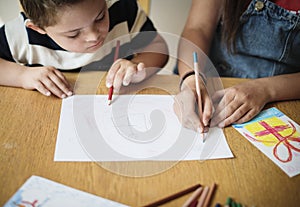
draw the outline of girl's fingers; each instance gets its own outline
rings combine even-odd
[[[242,104],[240,107],[235,110],[227,117],[219,123],[218,122],[218,127],[224,127],[229,125],[235,122],[249,112],[248,111]]]
[[[187,128],[191,129],[195,131],[198,131],[198,127],[202,133],[204,130],[204,126],[200,121],[199,116],[195,111],[195,105],[196,99],[195,101],[194,93],[188,90],[179,93],[175,98],[173,107],[176,114],[178,118],[184,127]]]
[[[214,107],[210,98],[209,97],[208,95],[204,100],[205,100],[203,106],[204,104],[203,111],[203,117],[202,121],[204,125],[205,126],[209,126],[209,123],[213,115],[214,111]]]
[[[221,90],[219,93],[215,93],[214,98],[213,96],[213,100],[216,96],[215,95],[216,95],[220,98],[219,102],[216,106],[214,114],[214,118],[217,117],[222,117],[224,120],[227,117],[225,112],[228,111],[230,111],[230,108],[234,106],[229,105],[233,102],[234,102],[234,95],[226,94],[223,93],[226,91],[221,92]]]
[[[215,103],[219,103],[224,96],[225,94],[225,90],[218,90],[220,91],[216,91],[212,96],[212,102]]]
[[[236,116],[235,117],[233,120],[229,120],[230,124],[234,123],[239,124],[246,122],[254,118],[261,110],[262,109],[258,110],[253,108],[249,106],[245,106],[242,108],[241,106],[240,109],[232,116]]]
[[[238,113],[241,113],[245,110],[240,110],[242,111],[238,110],[243,107],[243,103],[239,101],[235,101],[233,100],[226,104],[224,108],[215,115],[212,120],[212,126],[214,126],[218,125],[220,127],[227,126],[229,122],[234,122]]]

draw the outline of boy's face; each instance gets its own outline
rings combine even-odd
[[[109,18],[108,11],[105,0],[86,0],[80,3],[70,6],[63,7],[58,13],[58,21],[56,25],[44,28],[48,36],[49,36],[60,46],[66,50],[74,52],[85,53],[90,53],[94,52],[102,46],[105,39],[108,33],[109,27]]]

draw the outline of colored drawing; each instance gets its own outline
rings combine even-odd
[[[276,117],[272,117],[265,120],[250,124],[245,126],[246,129],[254,135],[254,137],[246,133],[244,133],[247,138],[253,141],[260,142],[267,146],[274,146],[273,151],[273,155],[280,161],[285,163],[291,161],[293,156],[292,151],[293,150],[300,152],[300,147],[294,146],[292,142],[300,143],[300,136],[294,125],[289,120],[287,125],[283,121]],[[283,147],[286,148],[288,156],[285,159],[282,154],[279,153],[279,147]]]
[[[292,120],[277,109],[275,108],[271,108],[264,111],[252,120],[246,123],[242,124],[232,125],[236,129],[253,144],[272,160],[288,174],[292,176],[300,173],[300,161],[299,157],[300,153],[300,134],[299,125]]]
[[[30,203],[32,202],[26,201],[21,201],[21,204],[15,204],[16,206],[21,207],[25,207],[29,206],[32,207],[36,207],[36,205],[38,202],[38,200],[34,200],[34,202]]]
[[[5,203],[3,207],[89,207],[94,206],[117,207],[128,207],[120,203],[87,193],[53,181],[34,175],[29,178],[13,196]]]

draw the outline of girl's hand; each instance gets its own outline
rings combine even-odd
[[[49,96],[52,94],[60,98],[66,98],[67,96],[71,96],[73,93],[70,85],[63,74],[59,71],[53,67],[49,66],[45,67],[29,67],[25,69],[24,70],[21,74],[22,86],[25,89],[33,90],[34,89],[38,90],[41,93],[47,96]]]
[[[260,112],[268,101],[269,100],[269,96],[263,86],[255,80],[251,80],[220,91],[217,91],[213,96],[213,101],[218,103],[216,109],[214,116],[211,122],[211,126],[225,127],[234,123],[238,124],[246,122],[250,120]]]
[[[180,93],[175,96],[174,106],[173,104],[174,111],[182,125],[187,128],[192,129],[200,133],[207,132],[208,130],[210,120],[213,114],[213,107],[212,102],[208,94],[205,86],[203,82],[200,84],[201,98],[202,107],[203,111],[202,112],[202,116],[200,117],[196,109],[198,103],[196,90],[195,87],[195,81],[194,76],[193,78],[189,78],[184,82],[189,82],[188,84],[184,84],[182,88]]]
[[[108,72],[106,79],[106,85],[109,89],[112,85],[117,93],[120,89],[122,85],[125,86],[129,85],[131,83],[136,83],[140,82],[146,78],[146,72],[144,63],[139,63],[137,64],[125,59],[118,59],[111,67],[109,71]]]

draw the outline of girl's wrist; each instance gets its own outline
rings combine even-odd
[[[195,88],[195,73],[194,71],[190,71],[188,72],[184,75],[183,75],[181,79],[180,78],[179,89],[180,91],[183,90],[185,85],[189,87],[190,88],[196,89]],[[206,78],[203,73],[200,73],[198,74],[204,83],[205,85],[206,83]]]

